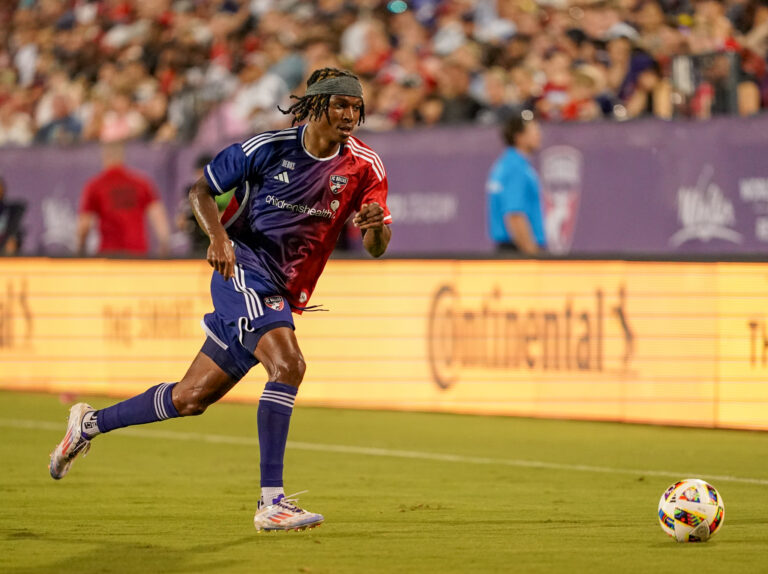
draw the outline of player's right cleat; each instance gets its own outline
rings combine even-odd
[[[57,480],[63,478],[68,472],[76,456],[81,453],[85,455],[90,448],[90,440],[86,438],[82,435],[82,421],[86,414],[95,410],[89,405],[85,403],[78,403],[71,407],[68,420],[67,431],[64,437],[51,454],[50,457],[49,471],[52,478]]]
[[[280,531],[303,530],[318,526],[325,520],[322,515],[305,511],[296,505],[297,500],[280,495],[271,505],[266,505],[260,499],[257,511],[254,517],[254,525],[258,531]]]

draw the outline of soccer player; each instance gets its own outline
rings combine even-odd
[[[282,112],[293,115],[292,128],[264,133],[224,149],[205,167],[204,176],[192,186],[189,195],[194,213],[210,240],[206,259],[215,270],[210,284],[214,310],[203,318],[206,341],[179,383],[163,383],[134,397],[99,411],[82,402],[71,407],[66,434],[50,456],[50,474],[55,480],[64,477],[78,454],[87,452],[94,437],[119,428],[182,416],[198,415],[223,396],[255,365],[261,362],[269,377],[259,403],[257,420],[260,448],[261,494],[254,519],[257,530],[295,530],[319,525],[324,517],[304,510],[283,492],[283,460],[294,401],[305,373],[305,363],[295,335],[292,314],[305,311],[313,290],[347,218],[355,211],[353,223],[362,230],[364,247],[374,258],[383,255],[389,243],[391,216],[386,206],[387,177],[379,156],[351,134],[364,119],[364,105],[361,85],[354,74],[333,68],[316,70],[308,80],[306,94]],[[220,221],[215,197],[234,189],[234,197]]]

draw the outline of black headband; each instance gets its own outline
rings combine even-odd
[[[362,87],[360,83],[356,78],[349,76],[339,76],[324,79],[316,82],[308,87],[306,91],[306,96],[323,95],[343,95],[362,98],[363,96]]]

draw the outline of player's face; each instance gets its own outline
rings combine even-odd
[[[323,127],[324,131],[327,130],[327,135],[329,139],[343,143],[348,140],[359,121],[363,103],[361,98],[350,96],[332,95],[329,102],[328,120]]]

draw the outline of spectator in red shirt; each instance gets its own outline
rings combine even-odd
[[[147,255],[148,245],[146,237],[145,220],[148,217],[158,242],[158,255],[165,257],[168,253],[170,231],[165,209],[156,192],[153,183],[144,176],[128,169],[123,164],[123,150],[121,144],[110,144],[103,147],[104,170],[86,184],[82,196],[77,231],[77,246],[79,255],[85,253],[86,239],[98,218],[100,237],[99,254]]]

